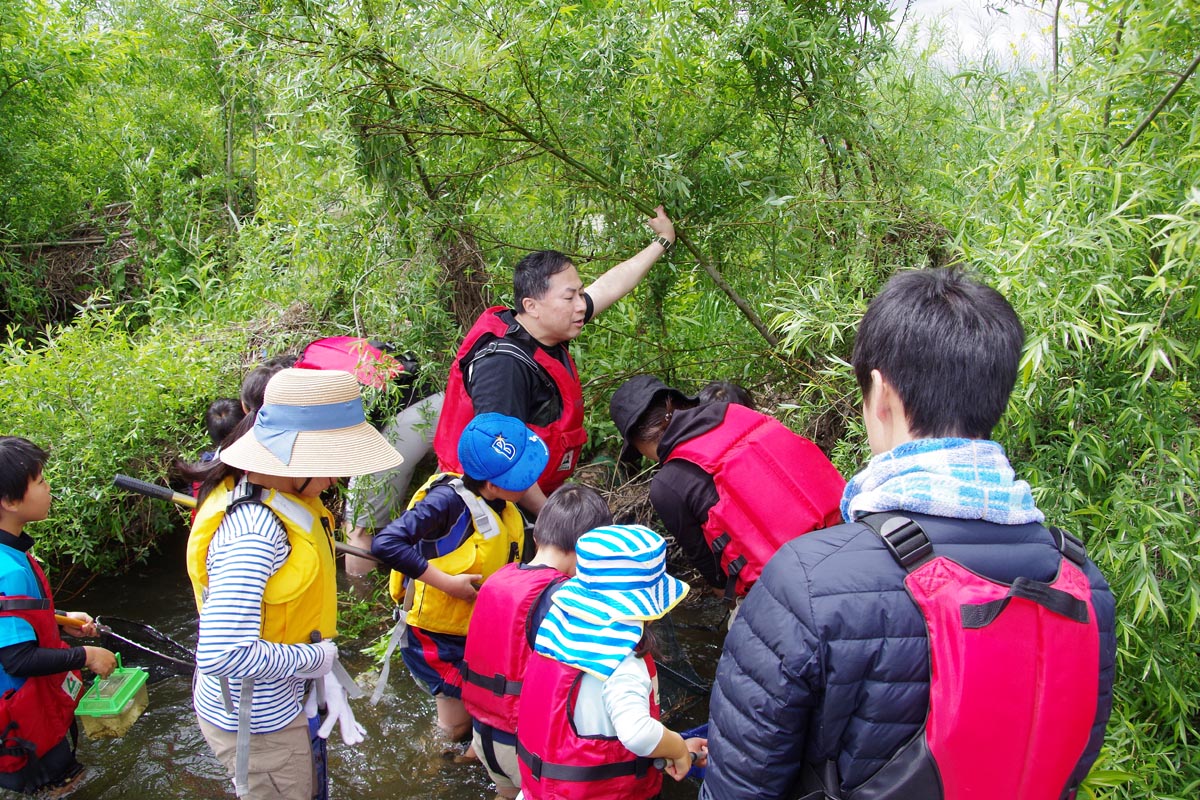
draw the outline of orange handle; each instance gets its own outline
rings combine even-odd
[[[55,620],[60,625],[66,626],[79,629],[83,627],[86,623],[84,621],[71,617],[59,614],[55,614]]]

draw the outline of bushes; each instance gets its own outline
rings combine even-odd
[[[0,414],[7,434],[24,436],[52,452],[46,471],[54,496],[50,519],[33,527],[40,556],[61,568],[70,565],[84,573],[119,571],[146,557],[158,538],[178,529],[181,512],[161,501],[133,496],[110,485],[117,472],[164,484],[168,463],[181,452],[193,452],[202,439],[202,415],[212,396],[235,393],[241,376],[228,370],[244,341],[236,331],[196,327],[167,328],[131,335],[122,313],[107,311],[88,314],[69,327],[47,332],[47,339],[35,345],[12,339],[0,348]]]

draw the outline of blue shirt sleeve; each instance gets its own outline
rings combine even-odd
[[[418,578],[428,567],[428,552],[450,552],[437,545],[443,540],[454,539],[450,551],[459,545],[462,537],[461,525],[464,518],[469,522],[469,515],[464,515],[465,504],[451,486],[441,485],[432,488],[424,498],[374,536],[371,552],[386,565],[410,578]]]
[[[41,597],[42,593],[35,576],[29,566],[25,554],[8,548],[2,548],[16,554],[16,558],[8,553],[0,554],[0,594],[7,596],[26,596]],[[0,618],[0,647],[36,640],[36,635],[31,625],[26,621],[16,617],[6,616]]]

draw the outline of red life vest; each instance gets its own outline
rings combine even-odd
[[[576,733],[573,712],[583,672],[535,652],[531,657],[525,675],[525,682],[539,689],[525,697],[520,706],[517,749],[520,765],[522,793],[529,800],[638,800],[657,796],[662,786],[662,773],[653,767],[653,759],[635,756],[615,737],[581,736]],[[656,720],[661,716],[655,692],[650,696],[650,713]],[[644,658],[652,680],[657,677],[653,659],[648,654]]]
[[[1064,554],[1057,576],[1049,584],[1020,577],[1010,585],[994,582],[943,556],[937,556],[919,524],[899,514],[879,514],[862,519],[878,531],[908,574],[904,583],[926,622],[931,657],[930,700],[924,727],[882,769],[854,791],[837,795],[850,800],[967,800],[1056,800],[1076,794],[1071,775],[1087,746],[1096,715],[1099,675],[1099,631],[1088,579],[1078,565],[1087,562],[1081,542],[1062,531],[1050,528]]]
[[[470,624],[461,671],[463,676],[462,700],[473,720],[509,733],[516,732],[518,709],[524,674],[532,651],[528,643],[528,622],[533,608],[548,587],[565,580],[567,576],[551,567],[523,568],[517,564],[508,564],[488,578],[477,596]]]
[[[37,760],[62,741],[71,727],[83,686],[80,671],[74,670],[69,672],[28,677],[18,689],[6,692],[0,699],[0,772],[13,773],[35,767]],[[26,552],[31,568],[41,589],[42,597],[18,596],[0,596],[0,616],[17,617],[29,623],[34,631],[38,646],[44,648],[69,648],[62,640],[54,616],[53,603],[48,583],[37,561]]]
[[[796,434],[771,417],[737,404],[728,404],[723,421],[710,430],[678,444],[665,460],[683,459],[695,464],[713,477],[719,501],[709,510],[702,532],[730,580],[730,588],[739,595],[745,595],[757,579],[766,563],[784,543],[801,535],[840,522],[840,502],[846,481],[813,442]]]
[[[562,400],[562,413],[559,419],[547,426],[528,426],[543,439],[550,453],[549,461],[537,483],[547,496],[564,483],[574,471],[587,436],[583,426],[583,406],[582,389],[573,359],[567,354],[568,365],[564,365],[540,347],[535,348],[532,358],[519,346],[503,340],[508,328],[499,315],[506,308],[498,306],[485,311],[468,332],[451,365],[444,401],[433,443],[439,462],[439,471],[463,473],[457,454],[458,441],[462,432],[475,415],[474,405],[465,388],[462,362],[482,336],[489,333],[499,339],[485,346],[477,356],[494,345],[504,357],[523,358],[530,368],[540,368],[541,374],[553,382]]]

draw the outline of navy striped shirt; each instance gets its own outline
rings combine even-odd
[[[262,604],[266,581],[284,564],[291,551],[283,524],[268,507],[253,502],[235,506],[221,522],[212,539],[206,559],[209,585],[200,616],[194,707],[202,719],[226,731],[236,731],[241,679],[255,677],[252,699],[251,733],[270,733],[283,728],[300,713],[306,681],[295,677],[295,672],[312,670],[321,662],[321,650],[312,644],[280,644],[261,640]],[[227,711],[222,697],[221,678],[227,679],[233,702],[233,714]]]

